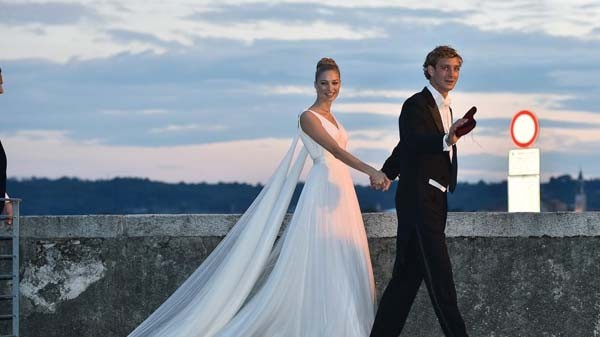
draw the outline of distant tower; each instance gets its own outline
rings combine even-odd
[[[584,189],[584,181],[583,177],[582,170],[580,169],[577,186],[577,191],[575,197],[575,204],[574,211],[577,212],[582,212],[586,211],[587,198]]]

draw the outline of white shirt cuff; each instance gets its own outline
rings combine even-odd
[[[450,151],[450,147],[447,143],[448,135],[447,133],[443,138],[442,140],[443,144],[443,151]]]

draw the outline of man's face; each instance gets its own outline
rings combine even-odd
[[[443,58],[438,61],[436,67],[428,66],[427,70],[429,75],[431,76],[430,81],[433,87],[437,90],[444,96],[450,91],[453,90],[458,80],[461,66],[460,58],[454,57],[456,58]]]

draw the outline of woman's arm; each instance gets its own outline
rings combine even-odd
[[[379,185],[385,183],[387,178],[384,174],[371,166],[365,163],[338,145],[336,141],[329,135],[323,127],[319,118],[312,113],[307,111],[305,111],[300,118],[300,124],[303,131],[320,145],[333,155],[333,156],[349,166],[368,175],[375,184]]]

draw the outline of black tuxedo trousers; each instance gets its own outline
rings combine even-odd
[[[420,286],[424,281],[427,288],[432,305],[445,336],[462,337],[468,336],[463,318],[459,312],[451,264],[447,248],[445,235],[443,231],[433,230],[438,226],[427,222],[432,221],[446,221],[445,205],[443,215],[422,214],[421,218],[423,222],[413,228],[409,238],[397,237],[397,254],[391,279],[382,296],[370,337],[396,337],[400,335]],[[442,204],[447,205],[446,193],[439,191]],[[403,216],[400,209],[399,219]]]

